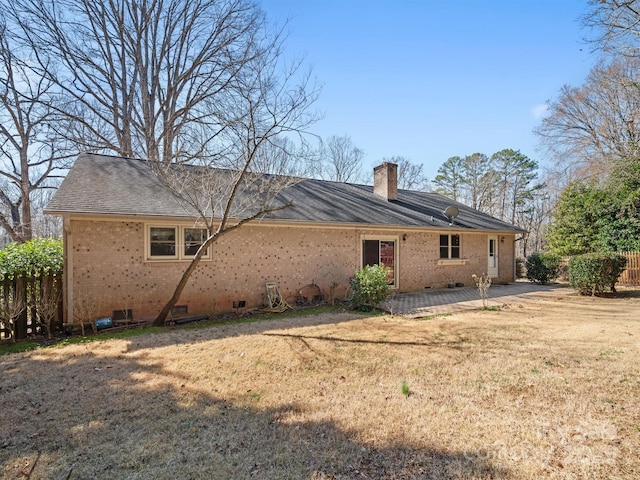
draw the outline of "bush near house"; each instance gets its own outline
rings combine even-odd
[[[558,277],[561,260],[560,256],[553,253],[535,253],[526,258],[526,278],[535,283],[546,285]]]
[[[22,243],[11,243],[0,251],[0,340],[11,339],[11,342],[44,332],[50,339],[54,330],[62,327],[61,303],[61,277],[63,270],[63,250],[61,241],[50,238],[38,238]]]
[[[516,278],[526,278],[526,259],[522,257],[517,257],[516,260]]]
[[[352,308],[359,310],[366,310],[374,308],[391,296],[391,292],[389,284],[389,278],[391,271],[388,267],[381,265],[367,265],[355,273],[354,277],[351,281],[352,294],[349,298]]]
[[[63,254],[62,241],[58,239],[48,238],[38,238],[22,243],[12,243],[8,245],[4,249],[0,250],[0,280],[5,279],[13,279],[19,277],[33,277],[47,275],[57,275],[61,273],[63,269]]]
[[[625,256],[615,253],[591,253],[572,257],[569,262],[569,280],[571,287],[577,290],[581,295],[599,295],[609,288],[611,292],[615,292],[615,285],[620,275],[624,271],[627,260]]]

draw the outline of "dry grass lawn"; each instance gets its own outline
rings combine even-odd
[[[64,346],[0,356],[0,478],[48,479],[419,479],[426,478],[495,479],[640,478],[640,292],[628,291],[620,298],[585,298],[564,294],[534,296],[496,311],[480,311],[416,320],[387,316],[365,317],[345,312],[198,329],[183,328],[126,339]]]

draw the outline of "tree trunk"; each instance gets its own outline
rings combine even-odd
[[[166,322],[167,317],[180,298],[181,295],[190,277],[197,266],[203,254],[209,246],[209,242],[207,240],[200,248],[183,274],[170,300],[165,305],[152,324],[158,326],[164,326]],[[215,235],[210,238],[212,244],[217,235]]]
[[[19,227],[22,241],[26,242],[33,238],[32,212],[31,209],[31,199],[30,197],[31,189],[29,173],[30,167],[28,163],[28,159],[25,150],[25,154],[21,160],[21,196],[22,203],[21,204],[21,221]]]
[[[198,265],[203,255],[216,241],[219,237],[239,228],[245,224],[265,215],[291,207],[292,202],[272,208],[266,208],[251,216],[243,219],[237,223],[231,226],[227,226],[227,219],[229,216],[230,205],[235,195],[233,192],[230,197],[230,201],[215,233],[211,234],[198,250],[191,262],[183,274],[171,298],[166,304],[153,322],[154,326],[164,326],[167,318],[171,310],[177,303],[190,277]],[[237,180],[235,187],[237,187],[240,180]]]

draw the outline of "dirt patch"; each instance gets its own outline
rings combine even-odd
[[[146,478],[323,479],[514,478],[639,478],[640,470],[637,448],[640,443],[640,298],[634,293],[615,298],[589,298],[565,294],[534,296],[501,306],[501,311],[474,311],[423,320],[389,316],[367,317],[344,313],[199,329],[182,329],[127,339],[51,348],[0,357],[0,478]]]

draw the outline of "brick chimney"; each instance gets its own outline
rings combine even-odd
[[[390,162],[384,162],[379,166],[374,168],[374,194],[382,197],[388,201],[391,200],[397,200],[397,175],[398,165]]]

